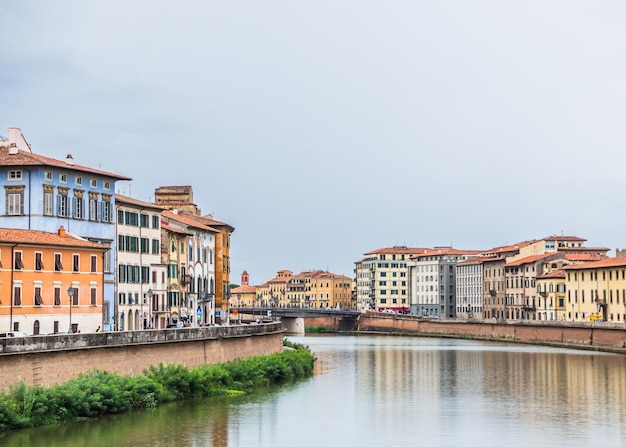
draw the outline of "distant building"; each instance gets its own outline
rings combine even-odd
[[[314,308],[345,308],[350,309],[354,307],[352,301],[352,279],[346,276],[318,270],[310,272],[303,272],[305,283],[305,302],[308,303],[307,307]]]
[[[439,316],[447,318],[455,318],[457,309],[456,268],[457,263],[479,255],[480,250],[460,250],[449,247],[436,247],[431,250],[427,250],[420,254],[412,255],[409,264],[410,299],[411,313],[419,315],[434,316]]]
[[[408,291],[408,268],[407,264],[411,256],[418,255],[426,252],[429,248],[414,248],[403,246],[396,246],[376,250],[365,253],[363,258],[355,263],[356,283],[356,305],[359,310],[391,310],[399,312],[410,312],[410,305]]]
[[[9,128],[8,140],[0,140],[0,200],[5,204],[4,211],[0,210],[0,227],[23,229],[34,229],[47,232],[55,232],[62,225],[67,231],[108,247],[104,263],[105,281],[102,329],[106,331],[115,329],[114,312],[115,288],[115,277],[113,260],[115,251],[115,181],[132,180],[128,177],[77,164],[72,156],[68,154],[65,160],[59,160],[34,153],[19,129]]]
[[[231,291],[231,301],[230,303],[231,307],[254,307],[256,299],[256,295],[257,287],[249,285],[249,276],[248,272],[244,270],[241,276],[241,283],[238,287],[234,287]]]
[[[567,296],[567,319],[573,321],[590,321],[591,317],[600,317],[602,321],[615,322],[626,322],[626,257],[608,258],[597,261],[570,265],[563,268],[565,275],[565,285]]]
[[[0,281],[2,292],[0,299],[0,331],[23,331],[33,335],[64,332],[94,332],[103,325],[103,304],[104,282],[103,260],[107,247],[70,234],[61,226],[56,233],[28,230],[0,228]]]
[[[456,312],[457,318],[470,319],[483,319],[484,302],[483,285],[484,287],[483,264],[483,260],[479,257],[473,257],[469,259],[457,262],[456,267]]]

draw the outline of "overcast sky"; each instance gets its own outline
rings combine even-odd
[[[78,163],[133,177],[132,183],[118,183],[118,191],[150,202],[158,185],[193,185],[195,201],[203,211],[236,227],[232,240],[232,280],[237,284],[245,268],[256,285],[283,269],[299,272],[319,268],[352,277],[354,264],[365,252],[394,244],[424,247],[448,245],[463,249],[482,249],[555,234],[583,236],[589,246],[626,247],[625,173],[626,169],[626,3],[622,1],[375,1],[359,0],[273,1],[61,1],[1,0],[0,9],[0,135],[6,136],[8,127],[20,127],[35,153],[63,159],[69,152]]]

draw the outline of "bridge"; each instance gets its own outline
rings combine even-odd
[[[315,308],[288,308],[266,307],[230,307],[231,316],[230,314],[231,321],[237,315],[246,320],[251,319],[259,319],[280,317],[283,326],[288,333],[304,335],[305,329],[305,324],[308,326],[323,326],[337,330],[353,330],[356,326],[361,312],[349,309]]]

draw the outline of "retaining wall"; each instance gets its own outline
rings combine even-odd
[[[522,321],[508,322],[499,322],[433,319],[387,314],[365,314],[360,317],[356,330],[361,331],[396,332],[457,337],[467,337],[492,340],[513,341],[528,343],[551,344],[626,353],[626,328],[625,324],[603,323]]]
[[[137,375],[151,365],[175,363],[190,367],[206,364],[222,363],[239,358],[269,354],[282,351],[283,330],[279,322],[266,324],[219,327],[172,329],[144,331],[109,332],[92,334],[75,334],[4,339],[0,340],[0,390],[22,381],[29,385],[47,386],[68,381],[80,373],[94,369],[110,371],[125,375]]]

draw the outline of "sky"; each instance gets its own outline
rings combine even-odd
[[[624,177],[626,157],[626,5],[623,1],[474,1],[366,0],[162,1],[2,0],[0,10],[0,135],[7,136],[9,127],[20,128],[35,153],[61,159],[71,153],[77,163],[132,177],[134,181],[117,183],[117,192],[152,202],[155,188],[162,185],[191,185],[201,211],[234,226],[231,251],[231,280],[238,284],[242,270],[249,271],[251,284],[261,284],[283,268],[297,272],[319,269],[353,277],[354,263],[370,250],[397,245],[418,247],[451,246],[461,249],[483,249],[556,234],[582,236],[590,247],[626,248]]]

